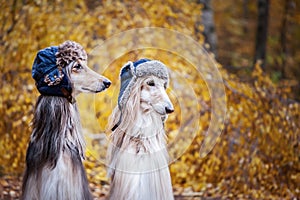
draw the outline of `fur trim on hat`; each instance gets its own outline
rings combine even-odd
[[[136,68],[136,69],[135,73],[137,77],[141,77],[146,76],[153,75],[161,79],[167,80],[167,81],[169,80],[169,76],[168,74],[167,67],[161,62],[156,60],[153,60],[139,64]]]
[[[78,43],[73,41],[65,41],[65,42],[59,45],[58,47],[58,51],[56,54],[56,63],[58,67],[62,67],[63,68],[70,64],[71,62],[76,61],[79,59],[85,61],[87,61],[87,54],[83,47]]]

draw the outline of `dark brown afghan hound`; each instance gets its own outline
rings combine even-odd
[[[32,126],[33,130],[27,151],[26,160],[26,170],[23,178],[22,195],[21,199],[28,200],[89,200],[93,197],[90,192],[87,178],[82,161],[84,159],[85,143],[82,133],[79,114],[74,97],[81,92],[86,92],[95,93],[103,91],[110,86],[110,81],[104,77],[91,70],[87,65],[87,55],[82,46],[75,42],[67,41],[57,47],[49,47],[39,52],[35,60],[33,67],[33,77],[36,81],[37,88],[41,94],[37,101]]]

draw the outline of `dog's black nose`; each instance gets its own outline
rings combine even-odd
[[[103,81],[103,83],[105,87],[105,88],[109,88],[109,87],[111,84],[111,82],[107,80]]]
[[[165,107],[165,110],[167,114],[169,114],[173,112],[174,112],[174,108],[172,107]]]

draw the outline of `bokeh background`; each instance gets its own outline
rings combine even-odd
[[[188,108],[192,110],[196,101],[198,115],[197,121],[199,126],[195,133],[195,137],[184,154],[170,166],[175,198],[180,199],[220,198],[231,199],[300,199],[300,84],[300,2],[296,0],[200,0],[179,1],[167,0],[132,1],[128,0],[112,1],[95,1],[91,0],[73,1],[56,0],[49,2],[41,0],[32,1],[20,0],[5,1],[0,2],[0,67],[1,71],[0,92],[0,199],[18,199],[20,192],[20,184],[25,162],[25,154],[31,131],[30,123],[38,93],[31,75],[31,66],[38,50],[53,45],[57,45],[67,40],[73,40],[82,44],[89,53],[114,35],[133,28],[158,27],[170,29],[189,36],[206,49],[222,76],[226,93],[227,111],[222,133],[212,151],[202,159],[199,155],[199,150],[206,136],[212,114],[211,105],[212,100],[206,83],[192,64],[179,55],[159,49],[141,49],[128,52],[105,66],[101,66],[101,59],[108,59],[109,55],[118,52],[129,40],[113,43],[99,56],[91,56],[89,67],[111,79],[115,85],[104,93],[93,95],[79,95],[78,100],[84,131],[88,146],[85,164],[92,191],[96,200],[106,196],[110,181],[106,178],[106,166],[101,160],[105,155],[106,138],[108,134],[106,130],[107,119],[116,103],[118,88],[118,76],[120,67],[129,60],[145,57],[161,60],[174,71],[179,71],[186,83],[174,85],[177,76],[171,74],[172,83],[169,92],[176,109],[175,114],[170,115],[167,124],[168,140],[173,141],[170,155],[176,155],[178,149],[186,143],[184,135],[189,133],[192,126],[187,122],[197,117],[191,114],[182,116],[180,108],[180,98],[184,98]],[[185,92],[185,84],[191,87],[196,98],[192,98],[191,93]],[[141,40],[149,40],[156,38],[146,34]],[[181,41],[174,38],[172,45],[180,46]],[[175,89],[178,95],[172,95]],[[203,64],[211,65],[204,60]]]

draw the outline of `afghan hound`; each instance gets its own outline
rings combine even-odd
[[[166,147],[166,137],[164,129],[164,123],[168,114],[174,111],[173,106],[166,92],[166,90],[169,80],[168,72],[166,67],[161,61],[142,59],[135,62],[130,62],[123,66],[120,73],[121,85],[118,103],[110,118],[109,127],[112,131],[110,136],[111,142],[108,151],[107,157],[109,166],[108,175],[111,179],[111,186],[108,199],[117,200],[170,200],[174,198],[173,196],[170,173],[168,167],[168,155]]]
[[[22,192],[21,200],[89,200],[93,198],[89,188],[87,177],[82,162],[84,158],[85,144],[81,129],[80,117],[75,100],[76,95],[82,92],[96,93],[104,90],[110,86],[111,82],[106,78],[96,73],[87,66],[87,54],[80,44],[72,41],[67,41],[58,46],[49,47],[39,51],[35,59],[32,69],[32,75],[36,82],[36,86],[41,94],[38,98],[35,109],[32,125],[32,133],[26,155],[26,168],[23,179]]]

